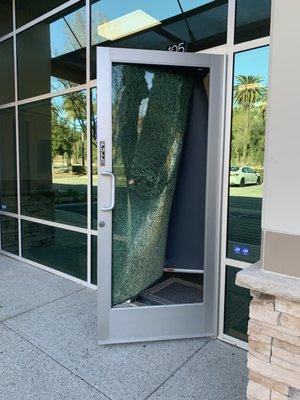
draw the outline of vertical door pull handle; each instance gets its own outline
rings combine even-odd
[[[109,211],[113,209],[115,205],[115,177],[113,173],[108,171],[103,171],[99,173],[103,176],[110,176],[111,178],[111,203],[109,206],[105,207],[100,206],[100,210],[103,211]]]

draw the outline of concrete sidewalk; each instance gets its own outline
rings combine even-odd
[[[128,400],[245,400],[247,379],[246,352],[217,340],[202,339],[182,340],[108,346],[96,346],[96,292],[65,279],[7,257],[0,254],[0,399],[7,400],[67,400],[71,399]]]

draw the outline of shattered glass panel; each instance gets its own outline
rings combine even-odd
[[[162,277],[164,266],[169,217],[174,193],[193,84],[193,75],[184,70],[165,67],[113,64],[113,105],[112,109],[113,127],[113,172],[116,177],[116,205],[113,212],[112,296],[112,304],[115,305],[138,296],[140,292]]]

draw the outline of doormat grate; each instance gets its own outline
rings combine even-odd
[[[138,300],[150,303],[166,305],[178,304],[199,303],[203,302],[203,286],[195,283],[178,278],[172,277],[163,282],[156,285],[148,289],[141,293]]]

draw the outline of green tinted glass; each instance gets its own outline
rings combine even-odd
[[[270,24],[271,4],[271,0],[236,0],[236,15],[235,38],[235,43],[239,43],[267,36],[270,34]]]
[[[12,31],[13,27],[13,17],[12,4],[12,0],[0,0],[0,36],[4,35]]]
[[[45,219],[82,227],[86,227],[87,223],[87,160],[86,137],[86,98],[85,91],[80,91],[61,96],[19,106],[20,176],[21,204],[22,213],[29,216]]]
[[[0,143],[1,141],[0,150],[0,210],[9,212],[17,213],[17,199],[16,156],[15,120],[15,108],[0,109]]]
[[[25,258],[55,269],[83,280],[87,280],[87,238],[85,234],[45,225],[22,220],[22,256]]]
[[[10,253],[17,255],[19,255],[19,251],[18,228],[18,220],[14,218],[2,215],[0,216],[1,226],[1,249]]]
[[[36,96],[45,93],[63,90],[85,83],[86,79],[86,18],[85,7],[80,3],[63,12],[48,19],[18,34],[17,39],[18,77],[18,84],[19,98],[22,99]]]
[[[16,0],[16,5],[17,27],[25,24],[34,19],[63,4],[67,1],[63,0],[39,1],[33,0]]]
[[[0,61],[1,59],[0,66],[0,104],[3,104],[13,102],[15,98],[15,94],[14,92],[15,88],[14,83],[14,65],[13,44],[13,40],[12,38],[0,43]]]
[[[136,295],[162,277],[164,267],[168,225],[187,120],[189,107],[193,86],[193,75],[188,71],[164,67],[149,67],[127,64],[114,64],[113,69],[113,105],[112,109],[113,125],[113,169],[116,179],[116,203],[113,213],[112,289],[113,297],[113,305],[123,302]]]
[[[92,235],[91,238],[91,282],[96,285],[97,285],[97,239],[98,237],[94,235]]]
[[[234,267],[227,266],[226,269],[225,301],[224,328],[224,333],[244,341],[247,341],[247,330],[249,315],[249,307],[251,299],[250,292],[249,290],[239,287],[235,283],[236,274],[241,270]]]

